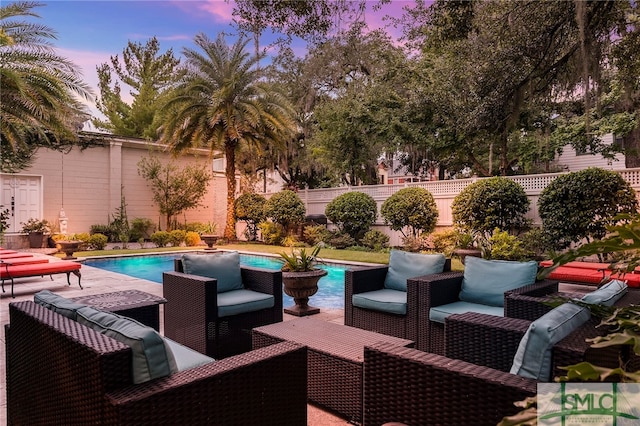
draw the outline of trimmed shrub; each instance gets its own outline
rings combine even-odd
[[[531,256],[525,249],[521,241],[517,236],[511,235],[507,232],[496,228],[488,241],[489,250],[483,253],[483,257],[487,259],[521,261],[526,260]]]
[[[584,239],[588,241],[603,238],[606,234],[606,226],[615,224],[615,215],[622,213],[635,213],[638,208],[635,192],[631,187],[618,173],[598,168],[590,168],[583,170],[569,173],[553,180],[542,192],[538,201],[538,207],[544,231],[550,241],[556,249],[563,249]]]
[[[153,243],[158,247],[165,247],[171,240],[171,236],[169,232],[165,231],[157,231],[152,234],[150,238]]]
[[[368,248],[378,251],[388,247],[390,238],[389,236],[377,230],[368,230],[365,234],[361,241],[362,245]]]
[[[193,231],[187,231],[185,237],[185,244],[190,247],[192,247],[197,246],[201,244],[201,240],[200,236],[197,232]]]
[[[424,232],[431,233],[435,228],[439,214],[437,206],[432,195],[428,190],[418,187],[403,188],[391,196],[381,205],[381,216],[384,218],[385,224],[389,224],[392,230],[400,231],[406,238],[405,228],[409,229],[409,235],[416,237]]]
[[[270,222],[264,221],[266,222],[261,222],[258,226],[262,236],[262,240],[267,244],[274,245],[280,245],[285,235],[284,230],[282,226],[276,223]]]
[[[284,190],[275,194],[268,199],[264,206],[264,213],[266,217],[271,219],[275,223],[280,224],[286,232],[290,231],[293,226],[303,223],[305,216],[305,208],[304,204],[298,195],[294,192],[290,190]]]
[[[88,248],[92,250],[103,250],[106,246],[108,242],[108,238],[106,235],[99,233],[95,233],[90,236],[87,242],[88,244]]]
[[[332,200],[325,208],[325,214],[330,221],[337,226],[340,231],[347,234],[356,240],[360,240],[375,222],[377,214],[377,206],[375,200],[367,194],[356,191],[342,194]]]
[[[517,232],[527,227],[528,223],[525,216],[529,209],[530,203],[522,186],[510,179],[503,177],[492,177],[475,182],[468,186],[455,197],[452,206],[453,222],[464,230],[472,232],[491,233],[496,228],[512,232]]]
[[[329,245],[337,249],[345,249],[352,246],[356,245],[356,242],[354,238],[347,234],[341,233],[336,233],[329,241]]]
[[[265,205],[267,201],[266,198],[259,194],[253,193],[244,193],[237,198],[234,203],[234,211],[237,219],[246,222],[247,226],[247,237],[249,241],[255,241],[257,238],[258,224],[265,220]]]
[[[169,242],[170,242],[172,246],[176,247],[180,246],[184,241],[185,243],[186,235],[186,231],[182,230],[174,230],[169,233],[170,234],[170,238]]]

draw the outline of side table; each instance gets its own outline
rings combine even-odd
[[[159,331],[159,305],[167,303],[167,299],[137,290],[124,290],[116,292],[85,296],[76,297],[71,299],[75,302],[95,307],[102,310],[111,312],[134,319]]]

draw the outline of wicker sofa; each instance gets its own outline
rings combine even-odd
[[[241,267],[242,282],[245,289],[274,296],[274,307],[229,316],[219,317],[217,279],[184,273],[182,259],[175,259],[174,267],[175,271],[163,272],[163,295],[168,302],[164,308],[164,331],[166,336],[175,341],[204,354],[217,358],[230,356],[249,351],[251,347],[251,328],[283,321],[282,272],[252,267]]]
[[[205,425],[290,424],[307,425],[306,378],[306,347],[288,343],[281,343],[138,384],[132,384],[131,371],[132,350],[129,346],[33,302],[10,303],[10,323],[6,325],[7,412],[9,425],[65,424],[138,425],[176,424]]]

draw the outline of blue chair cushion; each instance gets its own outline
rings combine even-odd
[[[214,359],[176,342],[166,337],[164,337],[165,344],[169,347],[175,359],[177,367],[177,371],[184,371],[216,361]]]
[[[493,306],[504,306],[504,292],[535,283],[538,265],[535,261],[524,262],[497,260],[487,260],[476,257],[466,257],[462,283],[459,299],[463,301]]]
[[[452,314],[459,314],[469,312],[473,312],[487,314],[502,317],[504,316],[504,308],[461,301],[455,302],[430,308],[429,313],[429,319],[434,322],[445,323],[445,318]]]
[[[273,295],[267,294],[245,289],[240,290],[233,290],[222,293],[218,293],[217,297],[218,311],[218,316],[223,317],[232,316],[244,313],[258,311],[264,309],[273,308],[275,300]]]
[[[627,286],[626,282],[619,280],[612,280],[594,291],[584,295],[580,301],[591,304],[597,304],[607,306],[612,306],[627,293]]]
[[[132,376],[133,383],[141,383],[158,378],[168,376],[177,370],[177,365],[174,357],[161,335],[152,328],[144,325],[134,320],[114,313],[101,311],[92,307],[87,306],[77,310],[77,321],[81,324],[100,332],[131,347],[132,353]]]
[[[407,292],[407,279],[432,274],[443,272],[446,259],[443,254],[430,254],[412,253],[399,250],[391,250],[390,254],[388,271],[384,283],[384,288]]]
[[[225,252],[227,253],[203,254],[184,254],[182,257],[183,268],[185,273],[217,279],[217,290],[219,294],[227,291],[243,289],[239,252]]]
[[[551,358],[553,346],[590,319],[590,312],[588,308],[570,303],[566,303],[555,308],[531,323],[520,343],[513,362],[510,372],[525,377],[547,382],[551,380]]]
[[[393,314],[406,315],[407,295],[406,291],[402,291],[389,289],[381,289],[352,295],[352,305],[361,308],[391,313]]]
[[[48,290],[42,290],[34,295],[34,302],[44,307],[75,321],[77,316],[76,314],[77,310],[86,306],[87,305],[76,303],[68,299],[58,295]]]

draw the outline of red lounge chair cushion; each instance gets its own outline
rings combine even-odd
[[[39,275],[47,275],[57,273],[61,273],[77,271],[81,268],[81,264],[76,262],[68,261],[57,261],[53,262],[36,264],[27,264],[4,267],[0,268],[0,278],[4,279],[11,278],[25,277]],[[9,273],[6,272],[8,268]]]

